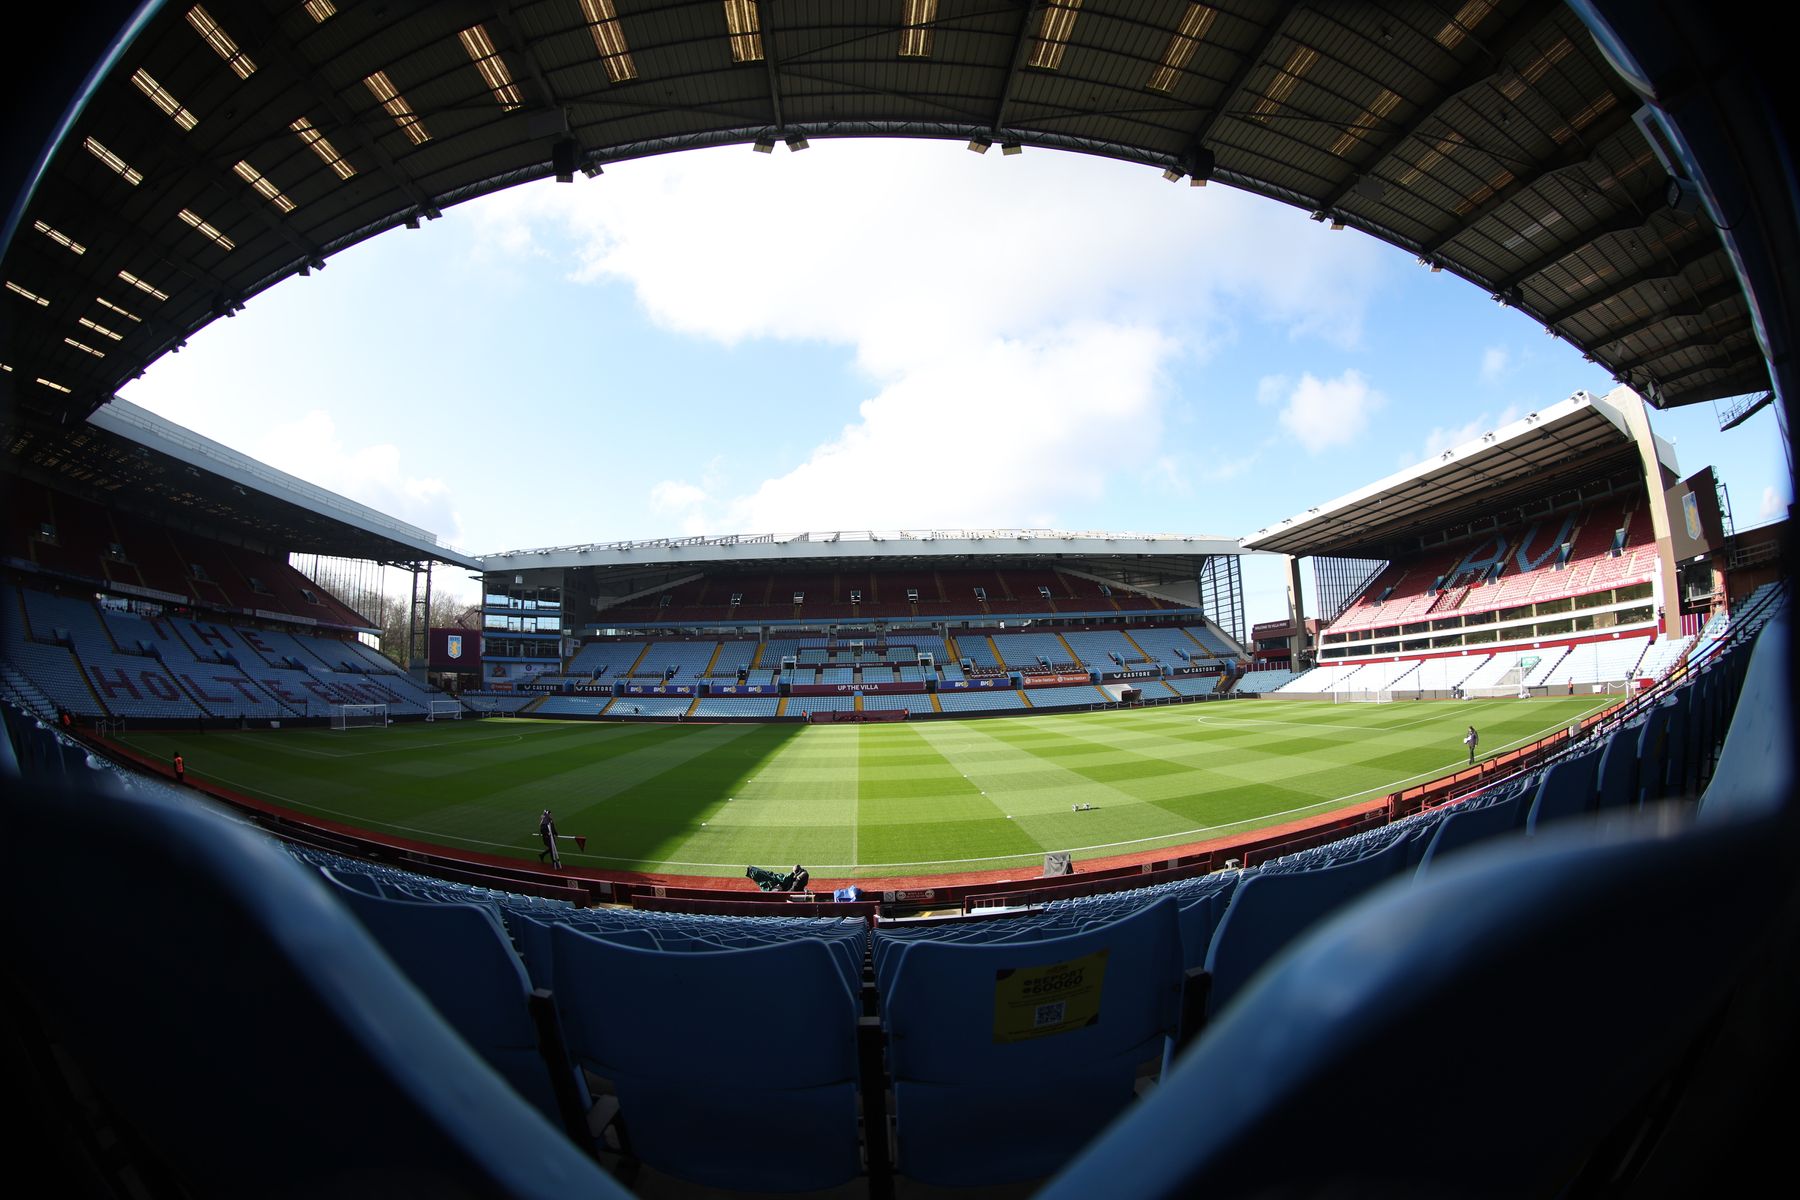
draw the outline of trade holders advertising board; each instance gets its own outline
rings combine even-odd
[[[1023,687],[1028,688],[1063,686],[1091,683],[1091,677],[1085,672],[1060,672],[1051,674],[1023,675]]]
[[[921,681],[900,682],[833,684],[795,684],[790,686],[790,695],[835,695],[839,694],[916,693],[925,691],[925,684]]]

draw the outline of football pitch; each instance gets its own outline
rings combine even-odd
[[[747,864],[785,868],[802,862],[818,877],[874,878],[1020,867],[1038,863],[1047,850],[1070,850],[1078,860],[1163,848],[1310,817],[1435,778],[1465,763],[1464,731],[1477,726],[1484,756],[1523,745],[1599,709],[1610,697],[1577,697],[1374,704],[1244,701],[1029,717],[856,725],[626,724],[497,719],[399,725],[375,729],[186,734],[129,733],[122,740],[159,760],[181,750],[191,776],[292,809],[382,833],[468,851],[536,860],[538,812],[551,807],[562,833],[586,835],[586,852],[563,851],[567,866],[739,876]]]

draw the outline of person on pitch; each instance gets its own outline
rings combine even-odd
[[[177,750],[173,755],[172,764],[175,780],[178,785],[185,785],[185,761],[183,755]]]
[[[561,866],[560,857],[557,847],[557,834],[552,812],[547,807],[542,813],[540,819],[540,835],[544,844],[544,850],[539,853],[540,863],[547,855],[552,866],[559,870]]]
[[[1470,725],[1462,742],[1468,747],[1469,756],[1468,760],[1469,765],[1473,765],[1476,751],[1479,741],[1479,736],[1474,726]]]
[[[805,891],[810,879],[810,874],[802,865],[796,864],[794,870],[788,877],[786,881],[786,890],[797,892]]]

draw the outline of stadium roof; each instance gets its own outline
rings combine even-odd
[[[435,535],[268,466],[125,401],[114,401],[77,428],[50,434],[26,422],[0,421],[6,439],[8,471],[124,509],[153,513],[157,520],[270,552],[314,553],[392,562],[438,561],[479,570],[479,561],[441,543]]]
[[[1245,548],[1289,554],[1383,559],[1461,526],[1490,526],[1515,505],[1523,512],[1538,512],[1615,489],[1642,487],[1644,465],[1638,447],[1615,400],[1578,392],[1564,400],[1365,487],[1246,536]],[[1673,448],[1657,439],[1657,458],[1673,473],[1676,469]]]
[[[988,564],[1068,562],[1064,565],[1124,583],[1148,584],[1196,579],[1208,557],[1244,553],[1237,539],[1193,535],[1056,531],[1045,529],[978,529],[923,531],[853,531],[673,538],[522,550],[481,556],[481,564],[489,572],[594,568],[616,577],[662,578],[670,571],[736,569],[838,570],[924,563],[942,565],[973,558]]]
[[[594,172],[614,161],[694,147],[894,135],[1092,153],[1159,170],[1173,181],[1235,185],[1385,240],[1536,318],[1660,406],[1761,392],[1771,384],[1740,280],[1715,228],[1671,170],[1634,93],[1562,0],[1310,5],[1251,0],[1199,5],[1181,0],[739,0],[514,0],[381,5],[212,0],[152,5],[75,109],[5,248],[0,387],[48,422],[81,417],[201,327],[366,238],[437,217],[446,206],[527,180]],[[296,354],[322,350],[296,329]]]

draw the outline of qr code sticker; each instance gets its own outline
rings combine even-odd
[[[1065,1003],[1059,1002],[1043,1004],[1036,1007],[1034,1023],[1036,1027],[1042,1027],[1060,1024],[1064,1021]]]

